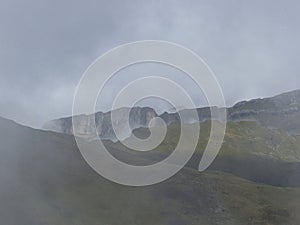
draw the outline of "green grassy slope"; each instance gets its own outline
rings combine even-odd
[[[243,121],[241,122],[228,122],[226,133],[222,147],[216,159],[208,169],[226,172],[257,182],[279,186],[300,187],[300,137],[292,135],[285,131],[279,130],[269,129],[254,122]],[[107,145],[113,154],[123,160],[127,161],[131,163],[142,164],[144,158],[150,159],[154,161],[158,161],[164,158],[172,152],[178,141],[180,133],[180,125],[176,123],[169,125],[167,135],[163,143],[156,149],[147,153],[142,152],[130,151],[120,143],[115,143],[107,142]],[[197,169],[204,150],[207,144],[210,132],[210,121],[201,123],[201,132],[198,145],[194,155],[186,166]],[[134,131],[137,136],[146,137],[150,132],[145,128],[141,128]],[[124,152],[129,153],[123,157]]]
[[[11,225],[61,225],[65,224],[80,225],[111,225],[126,224],[130,225],[151,224],[177,225],[196,224],[244,224],[283,224],[298,225],[300,221],[299,213],[300,207],[300,188],[283,188],[257,184],[225,173],[217,172],[210,172],[200,173],[193,169],[186,168],[165,182],[147,187],[134,188],[122,186],[109,182],[98,175],[85,163],[76,147],[73,137],[49,132],[45,132],[22,127],[12,122],[0,119],[0,138],[1,144],[0,155],[0,224]]]

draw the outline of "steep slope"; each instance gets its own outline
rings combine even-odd
[[[226,172],[257,182],[280,186],[295,186],[300,187],[300,138],[282,130],[269,129],[254,122],[244,121],[239,122],[229,122],[227,125],[227,129],[224,141],[221,149],[216,159],[209,168],[211,170],[216,170]],[[201,130],[202,132],[198,146],[195,154],[189,165],[196,168],[207,142],[210,128],[209,121],[205,123],[202,123]]]
[[[285,131],[279,130],[269,129],[254,122],[246,121],[235,122],[231,121],[227,123],[227,128],[223,144],[218,155],[213,163],[208,169],[226,172],[239,176],[252,181],[278,186],[300,187],[300,137],[292,135]],[[155,149],[150,152],[141,152],[131,151],[120,143],[115,143],[107,142],[107,146],[116,157],[120,156],[120,151],[123,154],[127,153],[127,156],[119,157],[122,161],[132,158],[127,162],[139,164],[142,160],[137,160],[135,157],[147,158],[156,161],[162,160],[170,154],[176,146],[178,142],[180,134],[180,124],[174,123],[168,126],[168,131],[165,140]],[[192,168],[197,169],[204,150],[207,144],[210,132],[210,122],[207,121],[200,124],[201,130],[198,145],[194,154],[187,166]],[[146,128],[140,128],[133,131],[135,135],[142,138],[149,136],[149,130]]]
[[[215,172],[200,173],[190,169],[185,169],[170,179],[159,184],[141,188],[136,188],[121,186],[110,182],[97,175],[83,160],[76,146],[72,136],[36,130],[20,126],[11,121],[0,119],[0,139],[1,145],[0,156],[0,223],[7,225],[32,225],[49,224],[53,225],[68,224],[80,225],[119,224],[179,224],[292,224],[299,224],[300,220],[299,214],[300,206],[299,200],[300,194],[299,189],[279,188],[257,184],[226,174]]]

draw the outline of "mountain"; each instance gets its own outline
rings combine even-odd
[[[0,223],[7,225],[61,225],[65,224],[82,225],[97,225],[102,224],[111,225],[126,224],[130,225],[149,224],[165,225],[208,224],[214,225],[251,224],[281,224],[298,225],[300,221],[299,211],[300,207],[300,189],[277,187],[255,183],[227,173],[211,171],[201,173],[191,168],[185,168],[168,180],[158,184],[145,187],[127,187],[110,182],[95,173],[84,161],[77,147],[73,136],[54,132],[37,130],[22,126],[0,117],[0,184]],[[229,128],[228,138],[237,139],[236,146],[243,147],[243,142],[239,138],[240,124],[234,122],[233,127]],[[241,155],[247,151],[247,145],[236,153],[228,151],[228,155]],[[288,157],[284,160],[294,161],[285,154],[278,153],[274,158]],[[113,143],[107,140],[105,144],[120,147],[120,143]],[[171,125],[175,131],[178,125],[175,123]],[[141,132],[147,128],[138,128],[137,132]],[[235,144],[226,139],[229,146]],[[264,139],[264,135],[258,143],[258,146]],[[248,128],[256,133],[257,129]],[[167,151],[167,147],[160,151]],[[163,142],[166,147],[168,142]],[[249,127],[249,123],[243,125]],[[119,149],[115,149],[115,155]],[[263,150],[263,154],[269,154]],[[257,153],[261,152],[256,148]]]
[[[293,134],[300,135],[300,90],[294,91],[278,95],[273,97],[240,102],[227,109],[227,119],[230,121],[254,121],[266,127],[285,130]],[[76,120],[80,125],[80,130],[83,136],[90,138],[93,138],[98,133],[101,138],[115,141],[117,140],[112,127],[110,118],[111,112],[104,113],[100,112],[92,115],[84,115],[76,116]],[[180,120],[178,112],[172,113],[165,112],[158,116],[155,111],[148,107],[135,107],[131,109],[127,108],[122,108],[117,110],[117,114],[120,119],[116,122],[121,124],[126,122],[126,118],[124,118],[125,112],[129,110],[130,112],[129,122],[132,129],[143,127],[147,127],[151,119],[157,116],[161,117],[167,124],[171,124]],[[45,124],[43,129],[70,134],[73,134],[72,125],[72,117],[68,117],[51,121]],[[199,120],[201,122],[206,121],[211,119],[210,109],[207,107],[197,109]],[[95,120],[97,133],[95,130],[91,130],[91,120],[94,116]],[[188,114],[189,109],[184,109],[182,113]],[[127,133],[123,136],[129,137],[131,133],[124,130]]]
[[[300,89],[295,91],[289,92],[275,96],[275,97],[260,99],[255,99],[253,100],[240,102],[238,103],[228,110],[228,116],[229,120],[233,120],[237,121],[242,120],[250,120],[256,121],[262,125],[271,128],[277,128],[285,130],[296,135],[300,135]]]

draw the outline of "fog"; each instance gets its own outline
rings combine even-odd
[[[73,97],[77,84],[86,68],[98,57],[112,48],[128,42],[147,39],[156,39],[174,42],[186,46],[201,56],[214,72],[223,90],[227,105],[229,106],[240,100],[269,96],[283,92],[300,88],[299,63],[300,54],[299,35],[300,5],[298,1],[204,1],[74,1],[0,0],[0,9],[0,115],[34,127],[39,127],[46,121],[71,114]],[[113,94],[132,79],[140,75],[141,67],[132,75],[127,72],[118,74],[121,78],[116,78],[106,86],[107,92],[103,94],[104,103],[98,105],[97,110],[107,111]],[[162,74],[187,87],[197,106],[206,105],[202,98],[197,98],[202,92],[193,86],[188,78],[163,69]],[[159,68],[150,69],[146,67],[143,75],[159,75]]]

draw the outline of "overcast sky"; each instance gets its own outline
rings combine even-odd
[[[85,69],[98,57],[111,48],[128,42],[147,39],[156,39],[170,41],[186,46],[201,56],[215,73],[223,90],[226,102],[229,106],[240,100],[274,95],[283,92],[300,88],[300,41],[300,1],[279,0],[275,1],[250,0],[189,1],[185,0],[163,1],[120,0],[116,1],[83,1],[1,0],[0,6],[0,115],[15,120],[20,123],[36,127],[51,119],[71,115],[73,95],[77,84]],[[122,87],[125,75],[110,84],[107,90],[118,90]],[[171,74],[171,70],[168,76],[188,85],[188,81]],[[199,90],[191,89],[191,95],[197,96]],[[104,105],[98,109],[107,110]],[[201,101],[195,104],[202,105]]]

